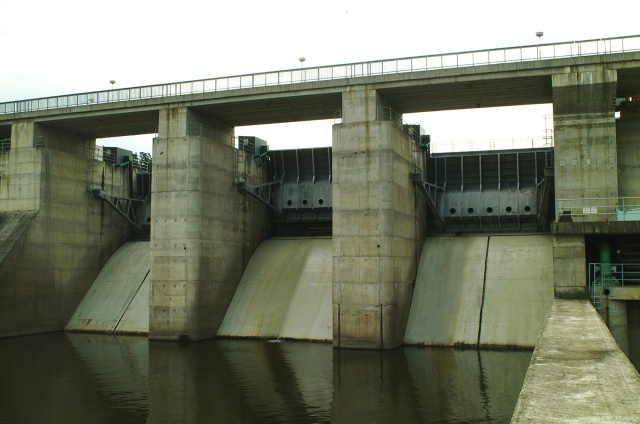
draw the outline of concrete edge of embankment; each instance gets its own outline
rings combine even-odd
[[[562,423],[614,423],[635,423],[640,422],[640,376],[629,360],[620,349],[604,323],[588,301],[555,299],[546,320],[534,351],[512,419],[511,423],[549,422]]]

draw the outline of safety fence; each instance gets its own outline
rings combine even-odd
[[[180,82],[91,92],[0,103],[0,114],[7,114],[108,103],[167,97],[250,88],[296,84],[301,83],[424,71],[553,59],[640,51],[640,35],[620,37],[492,49],[391,59],[345,64],[294,69]]]

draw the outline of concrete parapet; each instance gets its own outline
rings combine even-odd
[[[547,318],[533,355],[511,423],[538,423],[543,422],[566,423],[635,423],[640,415],[640,376],[616,343],[597,313],[588,301],[555,299]]]

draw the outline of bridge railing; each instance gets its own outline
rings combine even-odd
[[[43,110],[157,98],[241,89],[294,84],[300,83],[432,70],[539,60],[640,51],[640,35],[620,37],[492,49],[391,59],[365,62],[285,70],[199,80],[83,93],[48,97],[0,103],[0,114],[7,114]]]

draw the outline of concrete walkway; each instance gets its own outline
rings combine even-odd
[[[585,301],[555,299],[534,352],[511,423],[640,423],[640,377],[631,363],[618,347],[610,333],[589,302]]]

